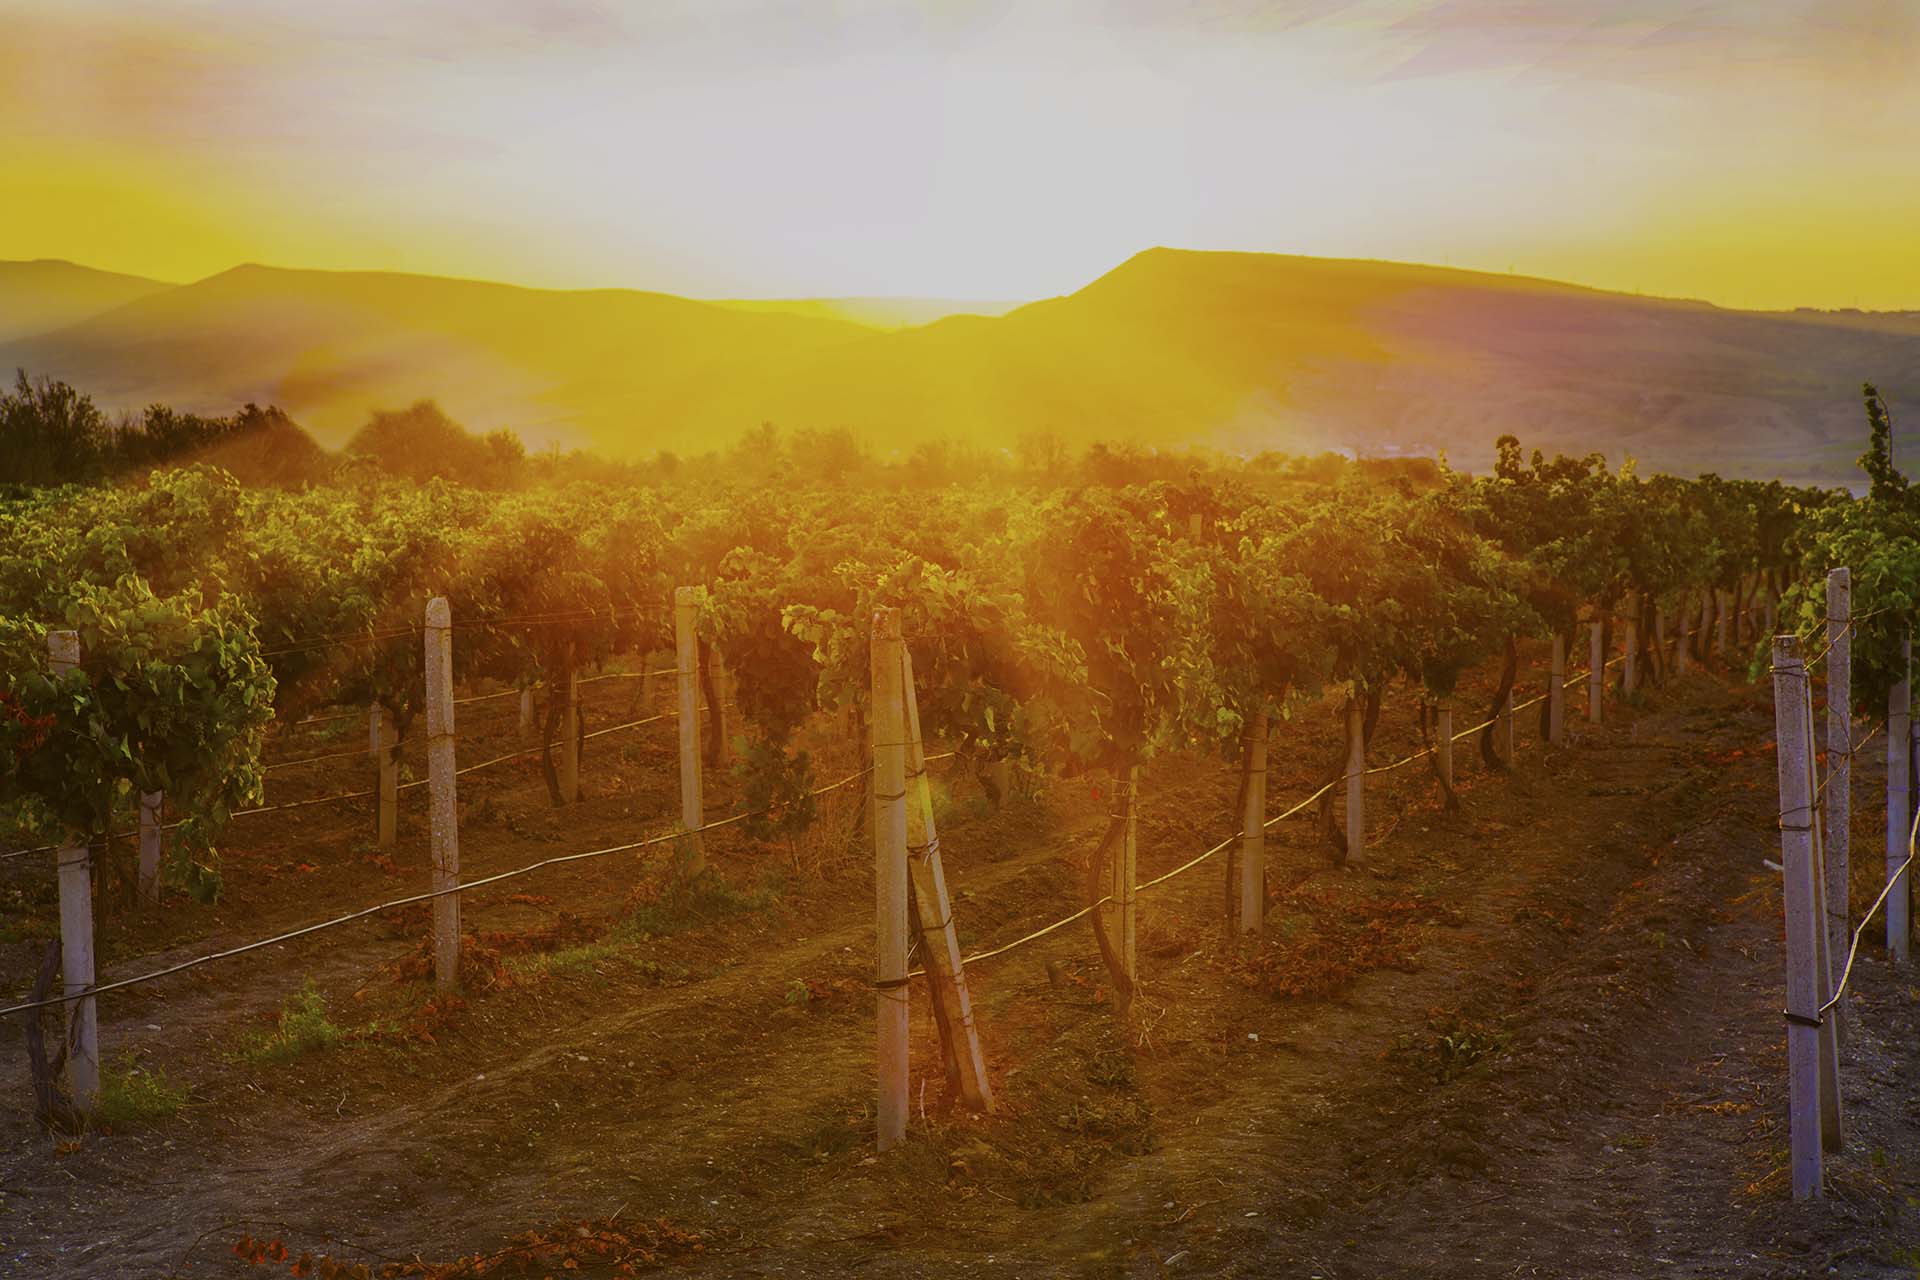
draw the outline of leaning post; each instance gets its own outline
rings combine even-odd
[[[1844,958],[1851,940],[1849,892],[1852,743],[1851,669],[1852,627],[1850,570],[1844,566],[1832,569],[1827,576],[1827,717],[1825,737],[1827,771],[1822,849],[1829,956]],[[1846,1041],[1849,1002],[1843,999],[1835,1011],[1841,1040]],[[1837,960],[1832,980],[1838,981]]]

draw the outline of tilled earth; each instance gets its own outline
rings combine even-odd
[[[468,919],[484,954],[462,1003],[434,1002],[413,961],[425,923],[404,912],[102,999],[107,1055],[188,1090],[179,1110],[72,1139],[31,1123],[18,1030],[3,1032],[0,1275],[259,1276],[229,1250],[243,1233],[367,1264],[485,1252],[525,1230],[578,1219],[665,1220],[702,1238],[703,1252],[662,1266],[722,1275],[1845,1276],[1913,1276],[1920,1261],[1920,986],[1865,948],[1843,1072],[1850,1138],[1820,1202],[1787,1197],[1781,949],[1770,710],[1763,690],[1698,673],[1544,749],[1523,712],[1516,769],[1494,772],[1460,744],[1461,810],[1445,812],[1423,762],[1370,781],[1366,857],[1335,867],[1314,821],[1283,823],[1269,843],[1269,919],[1258,946],[1225,938],[1218,859],[1143,896],[1140,998],[1118,1018],[1087,928],[1076,925],[968,970],[1000,1106],[978,1118],[950,1105],[918,989],[913,1124],[902,1148],[872,1153],[871,873],[858,787],[830,796],[818,832],[796,848],[715,833],[707,851],[727,883],[692,901],[662,895],[664,854],[624,855],[554,869],[472,896]],[[106,978],[410,890],[424,880],[424,831],[409,822],[391,864],[362,842],[365,812],[314,808],[235,841],[224,904],[103,922]],[[965,947],[1000,945],[1074,908],[1109,801],[1097,778],[1057,784],[995,810],[961,772],[944,780],[942,844]],[[526,767],[464,791],[462,846],[469,875],[637,837],[675,808],[670,727],[588,756],[587,800],[555,811]],[[1233,828],[1234,769],[1216,758],[1157,761],[1143,779],[1142,877],[1177,866]],[[1313,789],[1339,751],[1330,713],[1276,731],[1270,782],[1274,810]],[[278,1061],[250,1050],[309,978],[346,1040]],[[1856,782],[1856,910],[1878,889],[1881,778],[1865,763]],[[47,893],[28,870],[12,870],[8,989],[23,987]],[[1390,761],[1420,745],[1411,714],[1388,706],[1373,758]],[[823,778],[858,756],[822,735]],[[462,724],[482,754],[491,722],[477,713]],[[1485,705],[1486,672],[1459,705]]]

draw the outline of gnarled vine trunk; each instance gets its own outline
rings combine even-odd
[[[1451,812],[1459,811],[1461,807],[1457,792],[1442,770],[1437,741],[1434,735],[1437,731],[1438,709],[1436,705],[1422,697],[1419,706],[1419,723],[1422,744],[1432,775],[1443,791],[1443,810]]]

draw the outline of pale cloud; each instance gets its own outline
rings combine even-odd
[[[617,283],[700,293],[894,292],[1029,295],[1066,290],[1150,243],[1454,261],[1749,302],[1828,301],[1805,292],[1830,279],[1835,296],[1920,304],[1920,266],[1904,239],[1851,233],[1920,211],[1920,180],[1905,172],[1920,105],[1916,9],[1884,0],[1554,3],[1436,0],[977,3],[467,0],[463,3],[29,0],[15,6],[0,57],[0,153],[28,197],[0,210],[0,257],[52,253],[171,276],[205,274],[241,259],[441,271],[556,284]],[[1718,220],[1792,229],[1751,269],[1707,243]],[[1815,205],[1843,243],[1810,253],[1803,241]],[[111,192],[152,226],[115,226]]]

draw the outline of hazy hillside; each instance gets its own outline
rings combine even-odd
[[[475,432],[513,425],[534,445],[553,439],[625,454],[711,449],[765,419],[790,427],[853,426],[884,453],[939,436],[1010,446],[1025,432],[1052,431],[1071,444],[1124,437],[1149,445],[1209,444],[1239,451],[1345,449],[1382,453],[1444,449],[1461,466],[1484,465],[1500,431],[1564,451],[1632,452],[1651,468],[1848,481],[1859,438],[1858,384],[1874,379],[1900,408],[1920,401],[1920,316],[1742,312],[1519,278],[1377,262],[1153,249],[1069,296],[1019,307],[999,317],[956,315],[922,326],[887,332],[830,317],[624,291],[556,292],[427,277],[244,268],[131,303],[53,334],[0,346],[0,364],[69,378],[112,406],[162,401],[219,412],[247,400],[277,403],[335,445],[376,406],[397,407],[430,395]]]
[[[158,400],[195,411],[224,412],[245,401],[278,404],[329,445],[338,445],[376,407],[398,407],[429,396],[474,430],[513,425],[529,443],[587,443],[583,422],[590,420],[595,440],[611,451],[641,453],[699,442],[682,428],[721,386],[765,375],[770,368],[872,331],[828,319],[734,311],[668,295],[621,290],[547,291],[482,282],[386,273],[340,273],[242,266],[200,282],[144,298],[58,332],[0,346],[0,367],[18,366],[75,382],[108,407],[132,407]]]
[[[918,297],[851,297],[808,299],[714,299],[714,305],[742,310],[822,317],[847,321],[877,329],[888,330],[924,325],[952,315],[1001,316],[1023,304],[1017,300],[969,299]]]
[[[164,282],[97,270],[58,260],[43,259],[30,261],[0,261],[0,343],[68,326],[138,298],[174,287]]]

